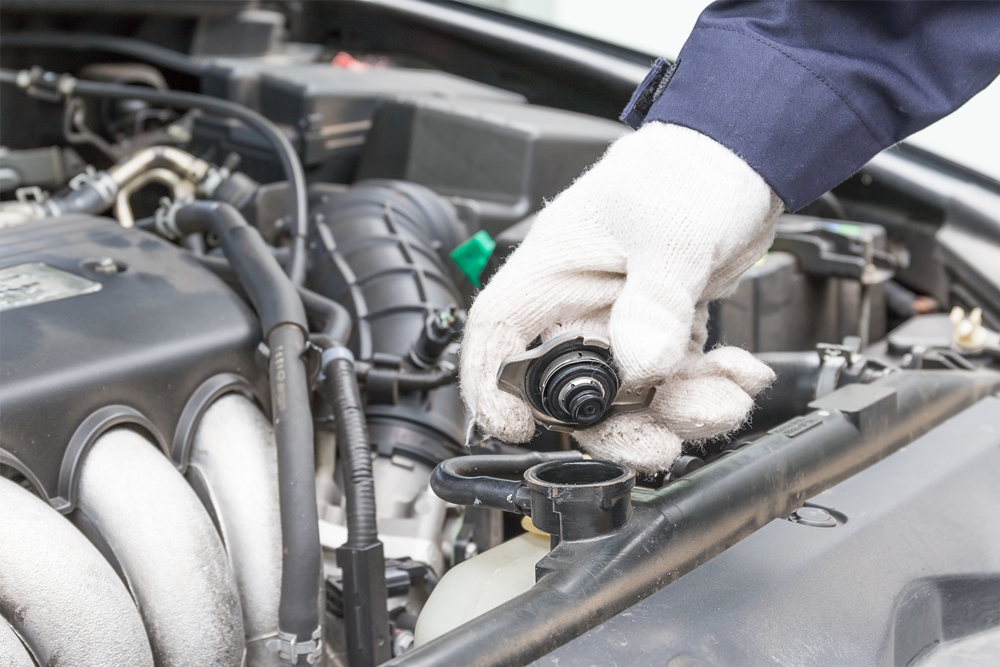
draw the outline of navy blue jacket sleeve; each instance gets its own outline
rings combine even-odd
[[[623,113],[622,120],[634,127],[649,121],[669,122],[695,129],[733,150],[760,174],[791,210],[797,210],[854,173],[877,153],[955,110],[1000,74],[1000,2],[767,2],[715,2],[704,11],[674,64],[658,61]]]

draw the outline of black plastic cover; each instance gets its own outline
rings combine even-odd
[[[481,227],[494,235],[539,208],[544,200],[556,196],[604,153],[611,142],[630,131],[620,123],[552,108],[479,99],[443,100],[425,98],[384,102],[375,115],[358,169],[358,178],[397,178],[420,183],[444,195],[468,199],[479,218]]]
[[[318,63],[283,65],[229,58],[213,59],[202,75],[201,91],[251,106],[292,133],[303,163],[316,179],[345,183],[353,180],[360,153],[377,108],[383,101],[401,96],[411,97],[491,99],[516,104],[525,102],[521,95],[438,71],[398,68],[376,68],[360,71]],[[225,151],[234,150],[251,158],[241,166],[259,180],[272,180],[258,142],[237,123],[199,117],[193,130],[200,141],[216,142]]]
[[[275,122],[288,124],[299,128],[302,138],[301,153],[304,164],[315,164],[335,155],[353,151],[356,156],[364,140],[377,107],[383,100],[401,96],[412,97],[489,99],[517,103],[524,102],[524,98],[520,95],[441,72],[427,70],[380,68],[359,71],[326,65],[310,64],[263,72],[259,86],[260,112]]]
[[[127,423],[144,432],[168,453],[184,451],[191,425],[205,407],[196,405],[231,389],[266,398],[266,374],[258,369],[254,354],[260,341],[259,323],[247,305],[217,277],[176,246],[143,231],[122,228],[109,219],[84,216],[67,216],[0,231],[0,269],[41,263],[93,283],[89,291],[56,300],[4,309],[0,316],[0,461],[23,473],[52,505],[64,512],[73,508],[75,465],[102,430]],[[183,465],[183,457],[173,456],[175,464]]]
[[[831,528],[778,519],[646,599],[532,664],[538,667],[561,664],[699,667],[722,665],[865,665],[889,667],[995,664],[1000,651],[1000,485],[1000,400],[988,397],[891,456],[812,499],[838,521]]]
[[[735,292],[725,299],[711,303],[707,346],[711,348],[719,344],[733,345],[755,352],[765,352],[814,349],[818,342],[839,343],[847,336],[857,335],[860,310],[860,284],[853,280],[828,276],[808,275],[792,253],[772,250],[742,274]],[[528,217],[495,236],[497,245],[483,273],[485,283],[521,243],[531,228],[534,218]],[[876,284],[872,289],[872,310],[870,340],[876,340],[884,336],[886,325],[884,287]],[[884,230],[876,225],[862,225],[875,236],[880,249],[885,245]]]

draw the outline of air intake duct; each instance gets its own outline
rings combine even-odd
[[[410,372],[422,370],[412,365],[412,349],[425,335],[428,319],[463,308],[464,302],[447,254],[468,236],[450,203],[428,189],[411,183],[383,180],[359,182],[340,196],[317,192],[311,208],[314,217],[310,280],[310,288],[347,306],[356,323],[348,344],[360,367],[368,368],[364,375],[367,420],[372,446],[383,456],[400,454],[432,466],[461,452],[464,433],[464,413],[457,388],[453,383],[426,391],[413,389],[404,381]],[[445,351],[442,362],[445,366],[456,361]]]

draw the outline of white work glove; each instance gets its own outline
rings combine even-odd
[[[524,241],[476,298],[466,322],[461,358],[461,389],[469,411],[484,433],[512,443],[530,441],[536,428],[526,403],[497,387],[497,372],[504,357],[523,352],[539,334],[545,340],[567,331],[593,331],[610,336],[613,357],[626,387],[658,386],[649,410],[615,416],[573,435],[593,457],[617,461],[648,472],[668,469],[681,451],[682,440],[704,440],[736,429],[749,417],[754,395],[773,381],[773,371],[744,350],[727,346],[704,353],[708,302],[731,294],[741,274],[769,249],[782,204],[763,179],[733,152],[696,131],[670,124],[651,123],[613,143],[603,158],[540,212]]]

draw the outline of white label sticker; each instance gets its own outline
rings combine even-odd
[[[0,311],[52,301],[65,298],[99,291],[103,287],[100,283],[89,280],[63,270],[52,267],[42,263],[28,263],[0,269]]]

